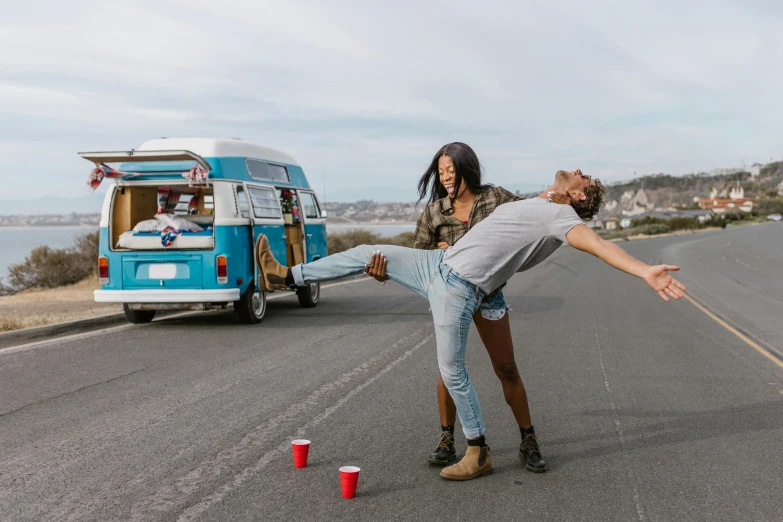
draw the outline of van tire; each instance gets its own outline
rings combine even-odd
[[[156,310],[131,310],[128,306],[128,304],[123,304],[123,310],[125,315],[129,322],[136,324],[141,324],[148,323],[152,321],[156,314]]]
[[[320,283],[313,283],[311,284],[297,289],[297,296],[301,307],[306,308],[312,308],[318,305],[320,297]]]
[[[246,324],[257,324],[262,321],[266,311],[267,303],[265,292],[257,290],[254,284],[251,284],[239,300],[234,302],[234,307],[239,317],[241,323]]]

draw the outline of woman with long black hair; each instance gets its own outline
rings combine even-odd
[[[420,200],[428,200],[428,205],[419,218],[411,247],[419,249],[445,249],[455,244],[468,230],[488,216],[500,205],[521,199],[502,187],[482,184],[481,166],[475,151],[465,143],[455,142],[446,145],[439,149],[418,184]],[[490,357],[494,371],[501,382],[505,398],[519,426],[522,439],[518,453],[528,471],[543,473],[546,469],[532,423],[526,392],[515,362],[507,305],[501,287],[485,297],[473,318],[480,337]],[[455,461],[454,434],[456,407],[440,375],[437,384],[437,392],[441,431],[439,442],[435,450],[428,458],[429,463],[445,466]],[[366,272],[380,281],[386,280],[385,261],[379,256],[374,256]],[[569,197],[550,192],[549,198],[555,203],[569,203]]]

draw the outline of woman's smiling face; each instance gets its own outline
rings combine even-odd
[[[455,169],[452,160],[449,156],[441,155],[438,161],[438,166],[439,178],[441,183],[450,197],[454,199],[463,193],[466,188],[465,183],[460,183],[459,194],[455,194],[456,176]]]

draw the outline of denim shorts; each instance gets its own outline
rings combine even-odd
[[[503,318],[507,311],[512,310],[506,303],[502,290],[497,290],[496,292],[485,297],[481,303],[479,309],[483,318],[489,320],[498,320]]]

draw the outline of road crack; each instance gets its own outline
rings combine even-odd
[[[84,386],[75,390],[71,390],[55,396],[51,397],[32,403],[27,404],[16,409],[0,414],[0,418],[16,413],[30,407],[36,406],[52,400],[58,399],[73,394],[75,394],[88,389],[105,384],[145,371],[148,367],[144,367],[135,371],[117,376],[104,381],[99,382]]]

